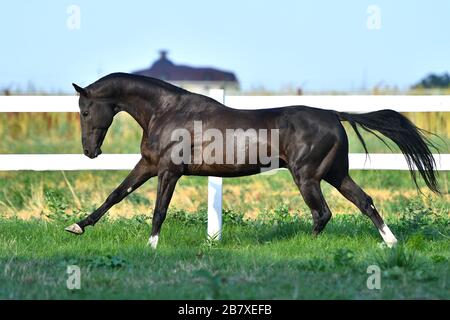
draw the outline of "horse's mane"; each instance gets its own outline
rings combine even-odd
[[[156,88],[162,89],[171,93],[180,94],[186,94],[190,93],[190,92],[181,88],[164,81],[155,78],[139,75],[130,74],[126,73],[112,73],[101,78],[88,86],[88,89],[92,90],[95,92],[100,92],[100,94],[108,94],[112,91],[116,91],[119,89],[136,88],[140,88],[144,90],[150,90]]]

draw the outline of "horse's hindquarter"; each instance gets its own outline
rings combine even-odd
[[[337,115],[334,111],[313,108],[302,106],[287,108],[284,116],[286,119],[287,127],[281,136],[284,146],[285,154],[287,158],[287,165],[293,170],[297,170],[302,167],[310,172],[314,172],[322,167],[325,157],[328,163],[333,163],[338,155],[345,163],[348,155],[348,145],[346,133]]]

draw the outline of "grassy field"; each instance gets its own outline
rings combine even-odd
[[[217,243],[206,240],[206,207],[207,177],[184,177],[178,182],[156,253],[145,246],[150,231],[151,215],[156,195],[156,180],[153,179],[116,206],[93,228],[89,228],[84,236],[76,237],[63,231],[65,226],[92,212],[127,175],[125,171],[95,172],[0,172],[0,299],[77,299],[98,298],[129,299],[133,298],[170,299],[330,299],[334,298],[355,299],[450,299],[450,217],[449,172],[442,172],[439,179],[444,195],[418,194],[407,172],[393,171],[353,171],[352,176],[369,194],[400,241],[400,246],[392,250],[380,246],[381,238],[367,217],[362,216],[357,209],[325,182],[322,187],[334,216],[321,236],[313,240],[310,214],[288,172],[281,171],[269,176],[257,175],[243,178],[225,179],[223,194],[224,218],[223,242]],[[0,153],[81,153],[79,125],[76,114],[0,114]],[[129,116],[121,114],[108,133],[103,149],[104,153],[133,153],[139,151],[140,129]],[[442,138],[431,138],[439,145],[440,153],[449,153],[450,131],[448,114],[410,114],[420,126],[440,134]],[[81,290],[67,290],[67,265],[78,265],[81,269]],[[369,290],[366,284],[369,265],[377,265],[381,271],[381,290]],[[392,152],[372,136],[364,133],[370,152]],[[364,151],[352,130],[348,130],[351,153]]]
[[[363,217],[342,215],[335,218],[323,235],[312,240],[310,219],[290,218],[280,214],[264,222],[260,220],[237,223],[239,216],[226,219],[223,241],[219,244],[205,241],[205,216],[197,218],[173,215],[166,221],[158,250],[153,252],[145,243],[150,227],[144,219],[135,218],[101,222],[80,238],[63,232],[64,221],[24,220],[0,219],[0,298],[5,299],[195,299],[418,299],[450,299],[450,263],[449,218],[430,215],[427,211],[417,217],[417,212],[406,210],[404,219],[389,218],[389,222],[403,244],[394,250],[379,247],[380,237]],[[68,290],[66,286],[66,269],[68,265],[79,265],[81,272],[81,290]],[[380,266],[381,288],[373,290],[367,288],[367,268],[372,265]]]
[[[450,299],[450,238],[449,194],[439,197],[428,194],[418,196],[406,172],[356,172],[351,174],[373,197],[376,204],[402,245],[393,250],[381,247],[381,237],[368,219],[327,185],[323,187],[334,217],[320,237],[312,239],[310,215],[288,173],[280,172],[272,176],[256,176],[226,180],[224,187],[224,222],[223,241],[215,243],[206,240],[206,179],[198,177],[181,178],[161,235],[160,244],[156,253],[145,245],[150,231],[151,209],[154,203],[155,181],[153,180],[114,208],[107,217],[79,238],[63,231],[64,226],[89,213],[127,173],[123,172],[94,172],[39,173],[0,173],[0,298],[56,299],[98,298],[203,299],[330,299],[334,298],[353,299]],[[67,265],[78,265],[81,269],[81,290],[67,290]],[[369,265],[378,265],[381,271],[381,290],[369,290],[366,284]],[[439,178],[447,193],[449,172]]]

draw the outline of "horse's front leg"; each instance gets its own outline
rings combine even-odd
[[[114,205],[118,203],[148,180],[149,179],[157,174],[156,167],[149,164],[146,160],[142,158],[121,184],[112,192],[101,206],[84,219],[66,228],[66,231],[79,235],[83,233],[86,226],[90,225],[94,226],[102,216]]]

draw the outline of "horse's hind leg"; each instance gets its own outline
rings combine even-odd
[[[314,235],[318,235],[325,227],[328,222],[331,218],[332,214],[325,200],[320,187],[320,182],[316,180],[310,179],[311,180],[302,181],[300,180],[298,184],[299,188],[305,202],[311,210],[314,225],[313,226],[313,231]],[[295,178],[297,183],[298,178]]]
[[[332,215],[330,210],[326,202],[320,187],[320,181],[329,169],[333,162],[339,149],[339,143],[335,143],[328,149],[317,149],[316,153],[311,153],[306,160],[296,163],[297,164],[289,167],[296,183],[300,190],[305,202],[311,210],[314,224],[313,227],[313,231],[314,235],[318,235],[325,227]]]
[[[386,225],[381,216],[378,212],[373,203],[372,198],[363,191],[351,178],[347,173],[343,178],[338,180],[334,179],[326,178],[327,182],[328,181],[339,190],[342,195],[357,206],[363,214],[369,217],[378,230],[386,244],[390,247],[394,246],[397,242],[396,237],[392,233],[388,226]]]

